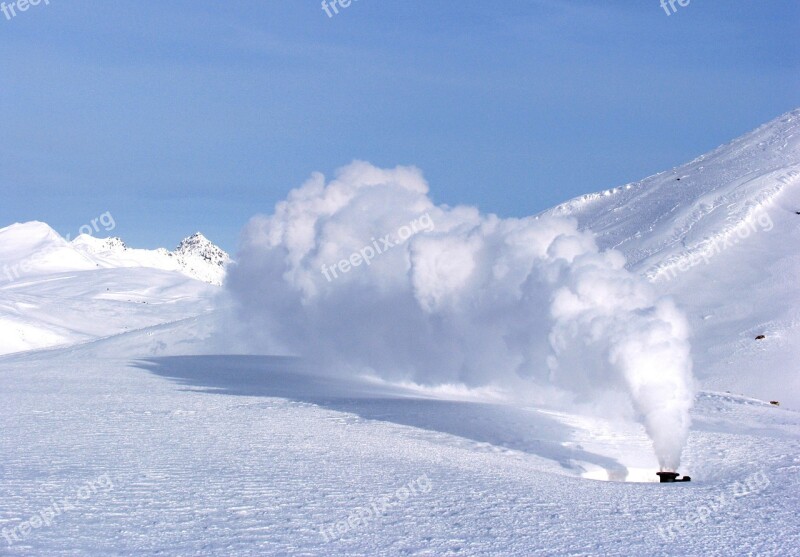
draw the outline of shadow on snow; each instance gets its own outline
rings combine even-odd
[[[202,388],[205,392],[247,396],[273,397],[314,404],[328,409],[355,414],[365,419],[388,422],[452,435],[501,448],[519,451],[554,461],[575,473],[581,471],[576,462],[588,462],[624,476],[626,468],[613,458],[562,445],[571,438],[572,429],[566,425],[532,410],[509,405],[428,398],[401,387],[358,380],[314,374],[309,365],[291,357],[214,355],[210,356],[176,356],[149,358],[134,362],[135,366],[183,385]]]

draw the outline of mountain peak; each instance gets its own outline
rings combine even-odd
[[[211,242],[201,232],[197,232],[182,240],[172,253],[180,259],[199,258],[206,262],[216,266],[223,267],[230,262],[230,257],[226,252]]]
[[[87,234],[81,234],[71,242],[74,247],[81,247],[85,251],[92,253],[115,252],[119,252],[127,250],[127,246],[121,238],[117,237],[100,238]]]
[[[185,243],[199,242],[208,243],[212,243],[200,232],[198,231],[193,234],[183,239],[180,243],[178,247]]]
[[[180,272],[192,278],[215,285],[221,285],[225,275],[225,267],[230,261],[228,254],[208,240],[202,233],[197,232],[181,241],[173,252],[161,247],[154,250],[130,248],[118,237],[101,238],[86,234],[80,235],[71,242],[71,247],[97,267],[106,268],[131,267],[144,267]]]

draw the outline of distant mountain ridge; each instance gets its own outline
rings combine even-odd
[[[0,229],[0,281],[12,281],[23,277],[58,272],[80,271],[102,268],[144,267],[179,272],[191,278],[215,285],[221,285],[225,277],[225,269],[231,260],[228,254],[198,232],[182,240],[173,252],[163,248],[153,250],[130,248],[118,237],[100,238],[83,233],[69,243],[45,223],[35,221],[25,223],[19,223]]]

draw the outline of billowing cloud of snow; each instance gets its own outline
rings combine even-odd
[[[344,167],[329,184],[319,173],[277,205],[272,215],[254,217],[245,229],[237,264],[230,269],[227,284],[236,302],[244,332],[239,334],[254,352],[294,354],[326,363],[331,370],[374,374],[389,380],[407,380],[430,385],[462,383],[469,386],[530,384],[555,389],[589,403],[606,393],[622,393],[651,436],[662,468],[676,469],[688,430],[693,391],[687,322],[669,299],[659,299],[649,283],[625,270],[623,256],[616,251],[599,252],[591,233],[578,230],[575,221],[557,218],[502,219],[468,207],[436,206],[428,196],[428,187],[419,170],[407,167],[381,169],[360,161]]]

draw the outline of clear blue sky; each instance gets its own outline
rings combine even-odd
[[[657,0],[507,0],[501,1],[359,0],[330,19],[317,0],[136,0],[50,0],[9,19],[0,14],[0,224],[43,219],[64,235],[109,210],[118,224],[115,232],[136,247],[172,246],[198,228],[226,249],[234,250],[241,227],[253,213],[268,211],[315,169],[327,174],[356,158],[384,166],[415,164],[426,173],[436,202],[473,204],[504,216],[530,215],[573,196],[626,183],[684,162],[800,105],[800,3],[796,0],[694,0],[668,17]]]

